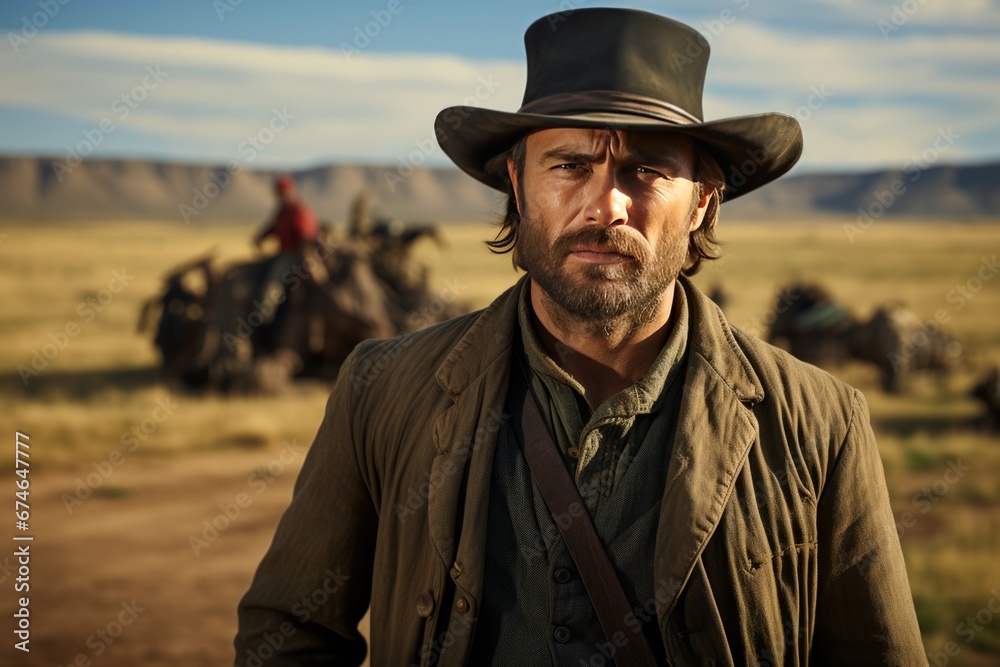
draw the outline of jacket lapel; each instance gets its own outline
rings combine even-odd
[[[719,309],[684,277],[679,278],[691,310],[687,369],[678,425],[659,520],[654,565],[657,615],[663,632],[701,552],[717,526],[737,476],[756,437],[757,425],[750,408],[764,398],[763,389]],[[475,608],[481,598],[490,475],[506,396],[513,336],[517,333],[517,304],[528,279],[524,276],[482,313],[437,371],[436,380],[454,401],[434,423],[434,443],[438,453],[432,467],[432,490],[427,501],[430,537],[456,584],[466,592]]]
[[[763,389],[745,356],[739,348],[720,310],[684,277],[680,281],[687,294],[691,310],[691,324],[688,347],[688,362],[679,417],[660,515],[654,559],[654,576],[656,584],[656,606],[661,629],[666,634],[667,622],[698,558],[719,522],[737,476],[756,437],[757,425],[750,408],[764,398]]]
[[[481,314],[439,368],[435,379],[454,401],[441,415],[434,424],[433,439],[438,453],[432,468],[433,489],[428,498],[428,519],[431,539],[455,582],[472,598],[471,602],[477,607],[481,596],[484,566],[490,475],[507,392],[512,343],[517,330],[517,305],[527,278],[523,278],[499,297]]]

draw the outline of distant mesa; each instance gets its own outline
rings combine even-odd
[[[0,158],[0,218],[7,220],[53,221],[66,220],[163,220],[181,223],[260,223],[275,206],[270,187],[276,172],[241,169],[231,174],[223,167],[121,159],[86,160],[69,169],[51,158],[10,156]],[[1000,218],[1000,163],[992,164],[931,167],[923,171],[886,170],[861,173],[814,173],[790,176],[725,205],[725,219],[776,220],[867,215],[872,218],[951,219]],[[303,197],[324,221],[345,221],[354,196],[365,187],[371,192],[374,211],[381,217],[444,222],[472,222],[497,221],[502,212],[503,196],[452,168],[345,165],[326,166],[293,172]]]

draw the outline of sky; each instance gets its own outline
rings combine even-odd
[[[123,157],[209,164],[236,162],[253,169],[298,169],[335,162],[448,165],[432,133],[434,117],[442,109],[459,103],[513,111],[520,106],[525,77],[523,32],[531,22],[547,14],[596,6],[630,7],[659,13],[695,26],[712,44],[703,105],[707,120],[776,110],[800,119],[806,146],[798,171],[853,171],[902,167],[914,163],[973,163],[1000,160],[1000,0],[855,0],[778,2],[761,0],[677,0],[672,2],[563,0],[489,2],[413,0],[357,0],[350,2],[235,0],[178,0],[170,2],[55,0],[4,0],[0,21],[0,154],[41,155],[55,159]]]

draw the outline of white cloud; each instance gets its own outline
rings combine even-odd
[[[982,29],[1000,25],[1000,3],[995,0],[896,0],[889,2],[883,0],[829,0],[822,3],[846,17],[865,22],[884,20],[900,27],[907,24],[912,28],[933,28],[941,30],[970,29]]]
[[[191,150],[192,159],[234,160],[239,143],[265,126],[276,107],[296,118],[258,157],[258,163],[293,166],[339,157],[389,161],[413,148],[413,142],[433,135],[433,119],[443,107],[465,103],[515,109],[523,90],[523,66],[516,62],[466,60],[455,56],[424,54],[363,54],[347,59],[340,51],[241,44],[186,38],[153,38],[105,33],[44,33],[19,55],[0,51],[0,89],[5,90],[0,106],[55,113],[68,118],[65,124],[51,130],[68,142],[79,140],[81,132],[108,119],[119,128],[156,139],[176,159]],[[122,106],[134,97],[144,98],[122,119]],[[162,81],[154,86],[147,69],[162,72]]]
[[[143,152],[182,160],[222,162],[238,158],[237,145],[266,126],[276,107],[296,117],[257,157],[255,166],[293,167],[340,159],[391,163],[417,145],[434,146],[429,163],[447,164],[433,140],[433,118],[446,106],[467,103],[514,111],[519,105],[524,83],[524,63],[511,60],[478,61],[451,55],[362,53],[349,59],[335,49],[281,47],[180,37],[143,37],[113,33],[51,32],[39,35],[18,54],[0,50],[0,115],[16,109],[62,117],[35,139],[51,151],[80,140],[83,132],[109,118],[117,130],[93,155]],[[933,141],[937,128],[950,126],[962,136],[948,155],[956,159],[1000,154],[1000,138],[992,111],[1000,106],[1000,91],[988,64],[1000,62],[1000,42],[987,36],[901,32],[884,41],[869,20],[853,34],[805,34],[760,24],[748,10],[713,38],[705,105],[707,117],[716,118],[766,111],[782,111],[802,118],[807,145],[803,165],[810,169],[899,165]],[[148,67],[167,73],[162,82],[148,91]],[[132,93],[146,98],[122,118],[123,104]],[[872,10],[870,0],[854,0],[852,7]],[[820,104],[816,91],[826,91],[830,99]],[[965,0],[970,6],[986,0]]]
[[[795,115],[802,123],[807,146],[802,162],[810,168],[871,167],[899,166],[934,140],[938,129],[950,127],[962,136],[950,151],[949,159],[996,157],[1000,147],[994,110],[1000,106],[1000,91],[987,64],[1000,62],[1000,42],[988,36],[914,33],[886,41],[871,31],[851,38],[840,35],[817,35],[783,31],[746,21],[735,21],[713,41],[713,54],[708,73],[707,116],[720,117],[755,111],[775,110]],[[732,93],[745,90],[764,91],[747,102],[745,96]]]

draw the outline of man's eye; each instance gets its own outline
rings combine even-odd
[[[649,167],[641,166],[636,168],[637,173],[644,175],[656,177],[667,178],[665,174],[655,169]]]
[[[554,167],[554,169],[559,170],[575,170],[581,166],[577,163],[562,163],[564,164],[559,164]]]

